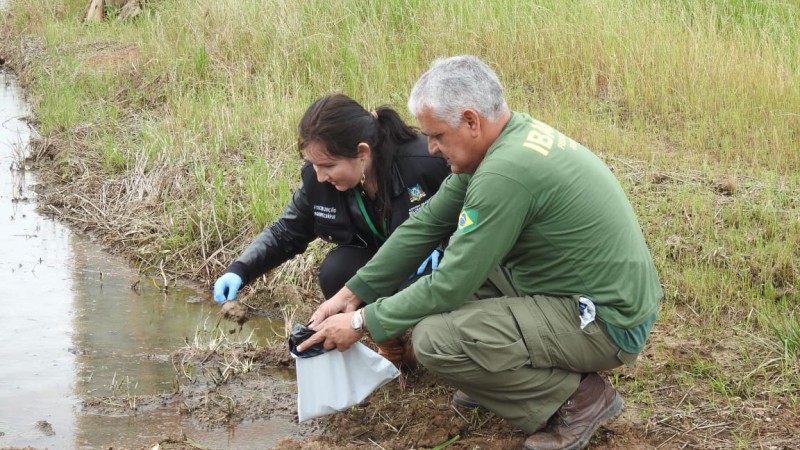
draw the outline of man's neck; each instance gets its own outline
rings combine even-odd
[[[511,112],[507,112],[494,121],[484,121],[484,128],[485,131],[483,135],[484,141],[485,154],[491,146],[499,137],[505,127],[510,120],[511,116]]]

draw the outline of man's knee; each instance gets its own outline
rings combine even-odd
[[[414,328],[412,334],[412,340],[413,346],[418,362],[428,369],[435,370],[435,368],[447,353],[445,350],[446,344],[449,340],[445,331],[448,328],[439,315],[427,317],[418,323]]]
[[[415,327],[412,332],[412,344],[419,363],[426,367],[428,356],[432,351],[429,333],[428,334],[427,330],[420,321]]]

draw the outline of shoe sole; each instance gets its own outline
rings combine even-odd
[[[620,395],[615,392],[615,396],[611,403],[594,421],[581,436],[579,440],[573,445],[564,448],[559,450],[579,450],[588,446],[592,437],[598,429],[619,417],[624,407],[624,401]],[[523,449],[526,450],[537,450],[536,449],[523,444]]]
[[[457,398],[454,396],[452,399],[452,404],[458,407],[460,407],[466,409],[470,409],[470,410],[478,408],[482,408],[482,407],[479,403],[472,401],[467,401],[461,400]]]

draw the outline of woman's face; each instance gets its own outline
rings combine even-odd
[[[359,158],[349,158],[333,156],[329,154],[324,143],[316,142],[310,142],[304,149],[306,159],[312,164],[317,176],[317,180],[321,183],[326,182],[332,184],[338,191],[346,191],[355,187],[359,184],[365,168],[363,159]]]

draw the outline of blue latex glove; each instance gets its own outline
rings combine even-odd
[[[431,270],[434,270],[438,268],[439,263],[442,252],[438,249],[434,249],[432,253],[424,260],[417,270],[416,275],[422,275],[425,271],[427,266],[430,262]]]
[[[238,290],[242,287],[242,280],[240,276],[234,273],[229,273],[224,274],[215,281],[213,294],[214,293],[214,301],[221,304],[226,301],[235,299]]]

